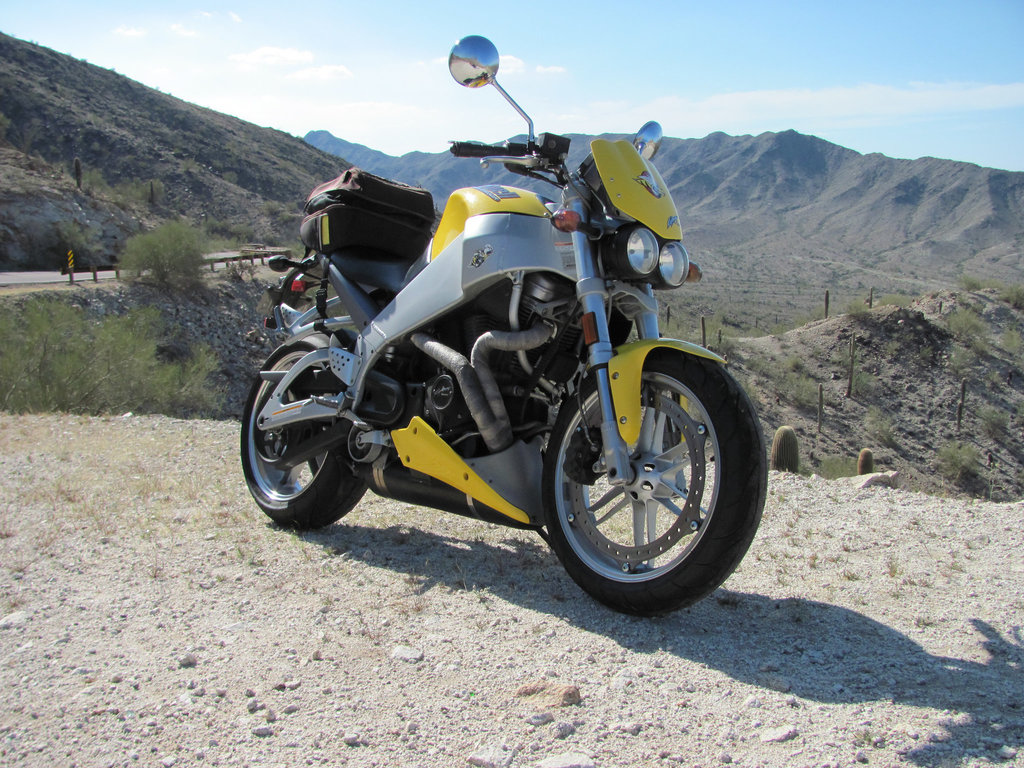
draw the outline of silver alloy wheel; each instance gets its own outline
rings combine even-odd
[[[304,437],[309,437],[308,428],[298,427],[287,427],[281,430],[265,432],[259,430],[255,422],[265,402],[273,390],[275,383],[263,382],[257,395],[256,404],[250,415],[249,431],[250,437],[247,448],[253,480],[272,505],[285,505],[303,493],[315,479],[323,464],[327,454],[320,454],[313,459],[289,469],[282,469],[275,466],[274,459],[284,453],[290,440],[298,441]],[[307,353],[307,349],[298,349],[278,360],[272,370],[288,370]]]
[[[720,486],[717,468],[718,439],[708,413],[693,392],[675,378],[662,373],[644,373],[642,382],[643,418],[639,439],[632,452],[631,464],[636,478],[627,486],[611,486],[602,473],[591,486],[572,479],[565,471],[565,454],[570,448],[571,439],[565,438],[560,445],[555,478],[557,515],[569,546],[589,569],[608,579],[620,582],[645,582],[666,573],[685,559],[702,537],[714,512]],[[581,409],[591,430],[598,420],[599,408],[595,392],[585,401]],[[583,426],[584,418],[578,411],[565,434],[570,436]]]

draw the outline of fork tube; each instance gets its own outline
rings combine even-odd
[[[596,381],[601,414],[601,433],[605,464],[608,474],[608,481],[614,485],[629,484],[633,479],[627,447],[620,435],[610,385],[608,366],[613,354],[607,320],[606,309],[607,292],[604,281],[598,272],[594,246],[585,234],[578,231],[571,234],[576,259],[577,277],[576,291],[585,315],[593,315],[596,339],[588,346],[588,360],[591,371]],[[569,202],[568,206],[586,218],[586,209],[578,198]]]

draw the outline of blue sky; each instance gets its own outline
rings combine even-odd
[[[392,154],[445,150],[449,139],[499,140],[524,131],[524,123],[493,89],[471,90],[458,87],[447,73],[447,55],[453,41],[469,33],[490,36],[503,55],[499,81],[534,119],[538,132],[630,133],[649,118],[661,121],[668,136],[701,137],[718,130],[735,135],[794,129],[858,150],[905,158],[934,156],[1024,172],[1024,0],[813,2],[612,2],[604,0],[515,3],[322,0],[318,3],[247,2],[51,2],[40,4],[0,0],[0,31],[108,68],[182,99],[297,135],[317,128]]]

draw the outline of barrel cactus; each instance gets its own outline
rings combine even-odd
[[[860,451],[858,458],[857,467],[858,475],[870,474],[874,472],[873,455],[872,450],[865,448]]]
[[[770,460],[770,466],[772,470],[796,473],[799,469],[799,447],[796,432],[791,426],[782,426],[777,429],[772,442]]]

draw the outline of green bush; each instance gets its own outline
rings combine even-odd
[[[983,320],[973,310],[966,308],[954,310],[946,319],[948,330],[959,340],[970,347],[980,352],[984,351],[986,347],[987,328]]]
[[[881,409],[875,406],[868,407],[868,409],[865,419],[865,427],[868,435],[874,439],[880,444],[892,448],[896,448],[897,444],[893,428],[892,421]]]
[[[852,477],[857,475],[858,471],[858,462],[856,457],[844,456],[826,456],[821,459],[818,472],[821,476],[829,480],[845,477]]]
[[[1010,304],[1017,309],[1024,309],[1024,284],[1003,285],[999,290],[999,298],[1004,301]]]
[[[949,441],[939,449],[937,457],[937,465],[939,473],[950,482],[956,483],[968,477],[976,475],[980,468],[980,453],[975,446],[954,441]]]
[[[0,315],[0,409],[15,412],[40,412],[53,411],[89,414],[118,413],[125,411],[163,413],[180,416],[212,415],[218,405],[218,395],[209,388],[207,378],[218,366],[215,354],[206,345],[194,350],[190,358],[179,363],[163,363],[156,354],[163,329],[157,309],[134,310],[123,316],[107,316],[101,321],[90,321],[81,310],[57,301],[36,298],[28,303],[20,316]]]
[[[170,222],[150,232],[134,236],[128,240],[121,261],[121,267],[136,279],[147,278],[161,286],[178,289],[193,288],[200,280],[200,273],[203,262],[203,238],[198,230],[182,222]]]
[[[1003,436],[1007,428],[1009,418],[1006,412],[998,408],[991,406],[983,406],[980,410],[978,415],[982,426],[982,432],[991,439],[997,440]]]

